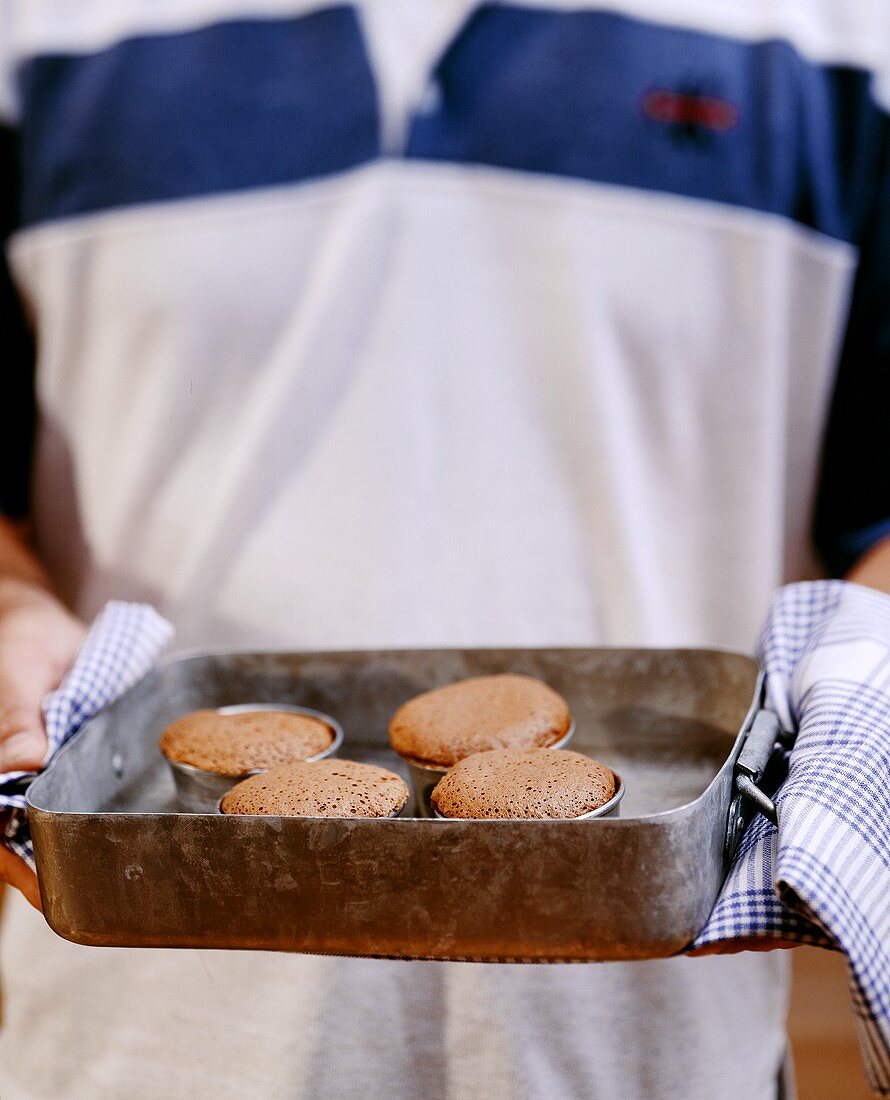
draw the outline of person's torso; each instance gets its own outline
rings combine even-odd
[[[180,643],[277,644],[305,647],[419,644],[750,644],[773,586],[810,569],[809,526],[819,441],[855,263],[857,159],[839,155],[838,111],[869,96],[875,34],[865,6],[828,3],[554,4],[380,3],[52,4],[13,3],[13,55],[26,66],[14,102],[24,133],[25,224],[12,243],[14,267],[38,328],[40,425],[35,482],[38,533],[59,584],[86,615],[110,595],[148,597],[177,622]],[[770,1096],[782,1050],[783,964],[773,957],[555,970],[426,967],[258,956],[104,955],[90,967],[79,950],[45,938],[15,911],[5,943],[10,1008],[0,1048],[10,1097],[66,1079],[93,1096],[138,1095],[141,1080],[183,1097],[203,1085],[213,1064],[218,1095],[397,1095],[580,1096]],[[238,988],[239,1027],[219,1029],[225,989]],[[34,1068],[31,1060],[52,1031],[58,1060]],[[52,983],[58,1007],[75,1013],[45,1013]]]
[[[319,646],[386,644],[720,643],[749,647],[773,586],[811,569],[810,525],[820,437],[847,305],[869,148],[845,135],[841,109],[869,110],[875,30],[864,5],[757,4],[740,11],[714,0],[673,15],[669,5],[625,4],[623,13],[589,4],[328,4],[184,5],[87,5],[63,18],[52,4],[20,5],[16,54],[25,64],[18,100],[23,124],[25,224],[11,247],[17,273],[39,324],[41,421],[35,494],[42,545],[68,595],[88,614],[111,592],[148,596],[178,621],[182,643],[243,640]]]

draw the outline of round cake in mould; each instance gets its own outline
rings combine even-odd
[[[611,799],[615,793],[615,780],[612,772],[599,762],[578,752],[555,749],[503,749],[477,753],[462,760],[448,771],[432,792],[431,804],[442,817],[457,818],[563,819],[580,817],[597,809]]]
[[[220,806],[221,813],[313,817],[368,817],[379,818],[395,816],[404,806],[408,798],[408,787],[398,775],[378,766],[339,759],[327,759],[313,763],[297,763],[283,766],[241,781],[222,798]]]
[[[416,696],[401,706],[391,719],[389,730],[391,747],[404,758],[422,766],[447,767],[474,753],[499,748],[528,749],[551,746],[564,739],[571,727],[571,716],[565,700],[545,683],[532,677],[519,674],[501,674],[467,679]]]
[[[172,761],[224,776],[238,777],[255,770],[264,770],[288,763],[307,760],[331,747],[335,734],[331,726],[320,718],[285,711],[257,709],[235,713],[220,713],[214,710],[200,710],[187,715],[172,723],[161,736],[160,746],[162,753]]]

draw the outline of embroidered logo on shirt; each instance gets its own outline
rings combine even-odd
[[[640,99],[640,108],[645,117],[651,121],[665,126],[671,138],[679,144],[707,145],[713,136],[732,130],[738,125],[740,114],[738,107],[732,102],[696,83],[691,82],[673,89],[662,87],[651,87],[645,90]]]

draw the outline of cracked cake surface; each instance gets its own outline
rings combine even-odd
[[[503,749],[481,752],[465,758],[450,769],[435,787],[431,796],[431,804],[442,816],[457,818],[500,818],[533,819],[576,818],[597,809],[612,798],[615,792],[615,780],[612,772],[596,760],[578,752],[555,749]]]
[[[398,775],[379,766],[334,758],[319,761],[286,765],[241,781],[222,798],[220,809],[223,814],[249,814],[324,817],[391,817],[405,805],[409,794],[408,787]]]
[[[571,725],[571,716],[565,700],[544,682],[525,675],[508,673],[462,680],[419,695],[404,703],[392,717],[389,728],[391,746],[399,755],[418,764],[436,767],[449,767],[470,754],[500,748],[530,749],[551,746],[564,738]]]
[[[214,710],[200,710],[184,716],[171,724],[163,733],[160,743],[161,752],[171,760],[221,775],[236,777],[258,769],[267,769],[288,763],[306,760],[328,749],[334,740],[334,729],[322,719],[293,712],[259,709],[225,715]]]

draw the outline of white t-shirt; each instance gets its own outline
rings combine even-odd
[[[815,569],[810,536],[819,451],[876,180],[875,144],[883,128],[874,21],[863,4],[675,2],[497,4],[388,0],[356,6],[290,2],[6,3],[11,69],[7,116],[23,135],[22,224],[9,243],[11,266],[38,333],[38,430],[33,501],[40,547],[63,593],[87,617],[110,596],[147,598],[177,623],[179,643],[312,648],[420,645],[725,645],[750,649],[774,586]],[[87,1097],[647,1098],[773,1097],[784,1048],[785,967],[780,954],[573,967],[400,963],[262,954],[93,950],[65,944],[15,902],[3,930],[4,1027],[0,1035],[0,1093],[6,1098]],[[845,117],[858,135],[835,159]]]

